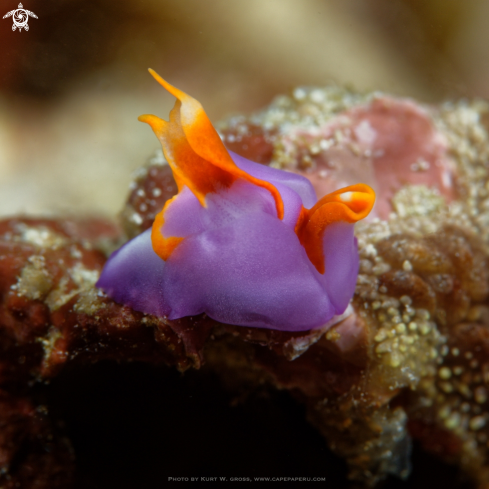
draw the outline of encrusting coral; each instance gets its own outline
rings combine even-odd
[[[291,97],[280,96],[264,111],[249,117],[234,117],[217,127],[228,149],[257,162],[308,176],[319,193],[361,181],[371,185],[378,195],[377,215],[355,227],[361,264],[355,294],[344,320],[328,330],[289,332],[220,324],[204,315],[170,321],[134,311],[109,299],[94,285],[106,260],[104,253],[120,239],[120,231],[108,223],[90,223],[67,219],[51,220],[10,219],[0,223],[0,291],[0,376],[2,400],[8,408],[0,410],[0,480],[5,488],[38,480],[38,487],[65,487],[70,476],[71,453],[61,434],[53,437],[47,415],[32,416],[36,409],[29,397],[29,382],[54,377],[66,363],[81,364],[102,359],[135,360],[173,365],[181,370],[205,364],[233,384],[268,385],[287,390],[306,406],[309,420],[322,432],[330,448],[348,461],[351,478],[373,484],[390,474],[409,476],[411,439],[449,463],[455,463],[479,488],[489,485],[489,270],[489,140],[487,135],[488,107],[484,102],[463,102],[430,107],[376,93],[360,95],[335,87],[320,89],[298,88]],[[137,174],[121,218],[126,237],[131,238],[150,228],[156,214],[177,189],[169,167],[160,151]],[[10,463],[16,457],[29,457],[40,469],[27,473]],[[50,435],[53,450],[41,457],[36,440]],[[25,441],[21,453],[17,441],[21,435]],[[60,477],[60,467],[69,467]]]

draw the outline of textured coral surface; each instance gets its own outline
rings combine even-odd
[[[489,149],[485,125],[485,104],[461,104],[430,108],[377,94],[359,95],[338,89],[297,89],[291,97],[279,97],[268,109],[249,118],[239,117],[223,123],[220,129],[228,148],[256,161],[309,175],[319,194],[327,187],[364,181],[376,187],[380,195],[376,218],[357,226],[361,266],[350,316],[331,329],[296,334],[218,324],[203,316],[173,321],[143,315],[111,301],[94,287],[108,252],[124,239],[116,227],[101,221],[10,219],[0,223],[0,403],[0,483],[7,487],[68,487],[73,476],[73,455],[63,427],[34,393],[37,386],[72,368],[102,360],[135,361],[174,366],[181,371],[193,367],[215,372],[226,386],[243,393],[270,385],[289,392],[306,409],[308,419],[322,432],[330,449],[348,462],[350,478],[373,484],[390,474],[403,478],[409,476],[412,440],[440,459],[460,467],[465,476],[481,487],[489,485],[489,366],[488,177],[487,164]],[[137,174],[121,218],[125,238],[134,236],[150,226],[155,214],[176,189],[170,170],[159,153]]]

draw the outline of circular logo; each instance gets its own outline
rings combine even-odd
[[[15,30],[15,28],[23,29],[24,27],[27,32],[29,28],[27,22],[28,24],[28,16],[27,12],[23,9],[18,9],[14,11],[13,16],[13,24],[12,29]]]
[[[9,12],[3,16],[3,19],[7,18],[11,16],[13,21],[12,30],[16,31],[18,28],[20,33],[24,27],[26,32],[29,30],[28,21],[29,17],[38,18],[37,15],[30,11],[23,8],[23,6],[20,2],[18,5],[18,9]]]

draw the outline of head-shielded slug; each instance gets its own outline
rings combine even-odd
[[[204,313],[222,323],[287,331],[302,331],[320,327],[345,310],[354,293],[359,264],[356,240],[353,233],[354,223],[368,215],[376,197],[368,185],[359,184],[340,189],[317,200],[312,184],[302,176],[257,164],[227,150],[199,102],[171,85],[150,70],[155,79],[177,99],[168,122],[153,115],[143,115],[138,119],[149,124],[160,141],[178,186],[178,194],[167,202],[155,219],[153,226],[112,254],[105,266],[97,285],[116,301],[146,313],[175,319]]]

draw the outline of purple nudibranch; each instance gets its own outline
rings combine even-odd
[[[168,123],[152,115],[141,116],[139,120],[149,123],[161,142],[165,156],[171,167],[179,190],[178,194],[167,202],[151,228],[130,241],[110,256],[97,283],[113,300],[145,313],[175,319],[204,313],[222,323],[287,331],[302,331],[318,328],[345,311],[354,293],[359,265],[357,245],[353,232],[355,223],[371,211],[375,198],[373,190],[365,184],[353,185],[329,194],[318,201],[311,183],[305,177],[255,163],[227,150],[206,115],[199,102],[170,85],[150,70],[153,75],[177,100]]]

